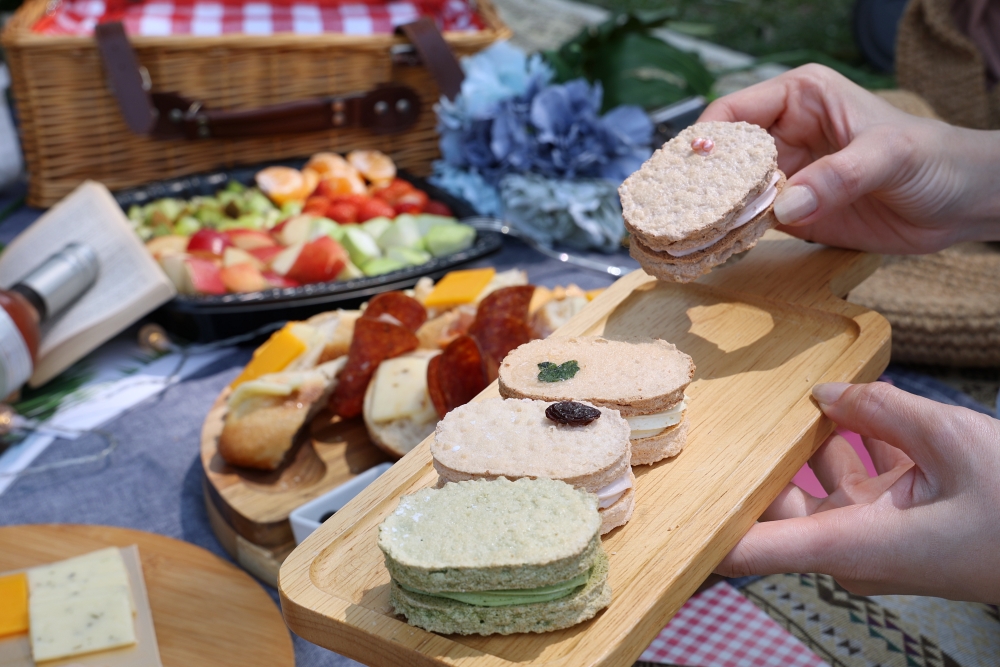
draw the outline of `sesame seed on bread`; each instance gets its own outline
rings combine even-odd
[[[683,400],[685,389],[693,378],[695,367],[692,358],[664,340],[645,338],[614,340],[596,336],[563,338],[555,337],[531,341],[510,352],[499,367],[499,390],[502,396],[549,401],[575,400],[617,410],[624,416],[650,414],[667,410]],[[543,382],[538,379],[538,364],[542,362],[561,364],[570,360],[576,360],[581,369],[570,379],[554,382]]]

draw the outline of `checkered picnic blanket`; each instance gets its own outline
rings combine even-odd
[[[475,31],[484,28],[484,23],[468,0],[145,0],[63,0],[52,12],[48,13],[33,26],[33,32],[52,35],[91,35],[97,23],[121,21],[130,36],[167,36],[171,35],[212,36],[235,34],[264,35],[279,33],[309,34],[338,33],[356,35],[391,34],[396,27],[424,16],[433,17],[442,31]]]
[[[703,667],[828,667],[826,663],[750,601],[725,582],[719,582],[689,600],[642,654],[639,661]]]

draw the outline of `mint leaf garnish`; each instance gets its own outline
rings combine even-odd
[[[551,362],[542,362],[538,364],[539,369],[538,380],[542,382],[554,382],[563,381],[574,377],[580,369],[578,362],[575,360],[570,360],[558,365]]]

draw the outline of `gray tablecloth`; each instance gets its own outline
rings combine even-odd
[[[0,524],[46,523],[53,522],[103,524],[150,531],[192,542],[228,559],[210,530],[201,489],[202,472],[198,457],[201,423],[218,393],[235,375],[250,356],[250,350],[234,348],[233,354],[202,370],[195,376],[142,403],[102,428],[118,439],[119,447],[109,459],[97,464],[24,476],[0,497]],[[503,250],[478,264],[493,265],[501,270],[514,267],[525,269],[533,283],[552,287],[574,282],[587,290],[611,284],[610,276],[575,269],[543,256],[514,241],[508,241]],[[989,412],[966,396],[928,377],[899,369],[890,369],[889,376],[900,388],[938,400]],[[352,661],[295,637],[297,667],[355,665]],[[75,442],[57,441],[34,465],[40,465],[104,448],[104,441],[92,435]],[[7,241],[38,214],[24,208],[0,225],[0,241]],[[619,265],[632,263],[626,254],[622,253],[608,258]],[[276,591],[268,588],[268,592],[276,599]]]

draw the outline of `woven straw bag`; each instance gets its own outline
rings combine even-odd
[[[974,43],[958,29],[951,15],[951,0],[910,0],[899,25],[896,48],[896,75],[900,87],[917,93],[929,102],[940,116],[949,123],[965,127],[980,129],[1000,129],[1000,84],[987,91],[984,59]]]
[[[1000,244],[967,243],[930,255],[886,257],[882,266],[868,279],[851,292],[848,300],[881,313],[892,325],[892,361],[902,363],[971,367],[1000,366]],[[898,108],[914,115],[933,118],[938,117],[925,101],[907,91],[879,91],[879,95]]]

